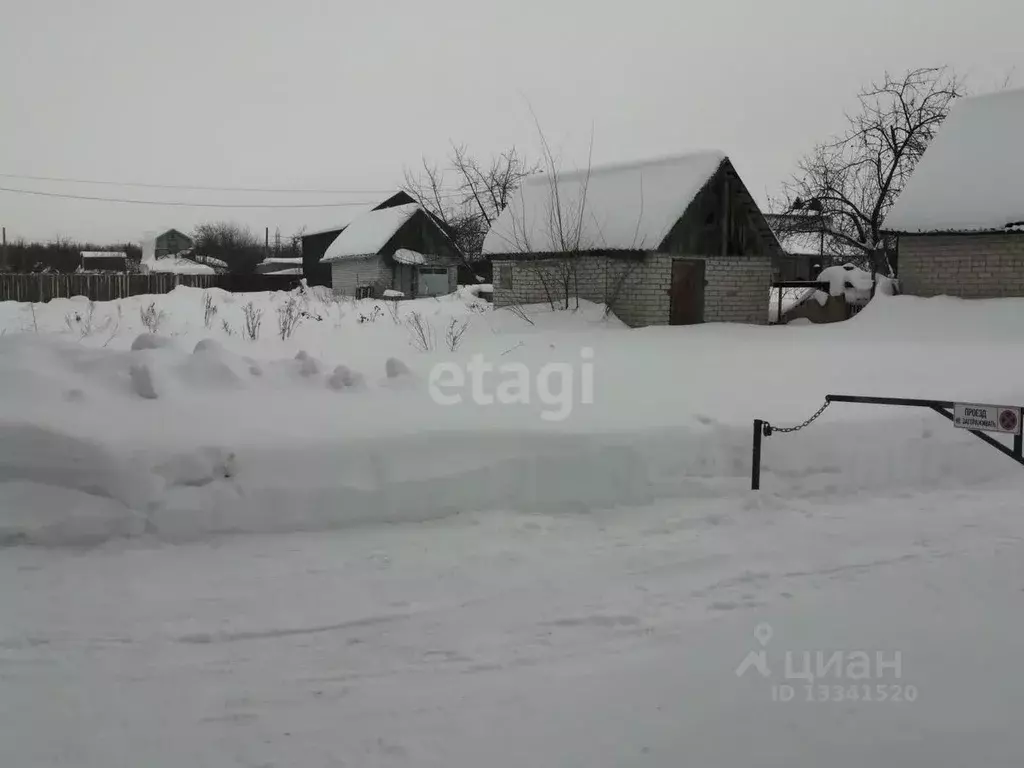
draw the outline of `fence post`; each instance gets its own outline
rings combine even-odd
[[[763,420],[759,419],[754,419],[753,426],[752,459],[751,486],[751,490],[759,490],[760,486],[760,475],[761,449],[763,429]]]

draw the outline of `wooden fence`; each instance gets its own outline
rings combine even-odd
[[[231,292],[286,291],[298,287],[301,277],[260,274],[235,274],[197,275],[162,273],[138,274],[115,273],[86,274],[1,273],[0,278],[0,301],[12,301],[42,303],[52,299],[82,296],[94,301],[107,301],[145,294],[167,294],[179,285],[203,289],[220,288]]]

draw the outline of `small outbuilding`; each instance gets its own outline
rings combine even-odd
[[[1024,297],[1024,152],[1020,151],[1024,137],[1024,90],[1020,89],[957,100],[885,220],[884,231],[897,235],[898,271],[901,292],[920,296],[951,295],[971,298]]]
[[[443,295],[457,290],[457,265],[463,261],[462,254],[436,220],[415,202],[372,210],[355,219],[338,234],[326,249],[320,262],[330,266],[332,287],[335,294],[363,298],[381,298],[387,291],[398,292],[408,298]]]
[[[606,304],[629,326],[685,324],[715,321],[766,323],[765,302],[772,281],[773,260],[782,254],[777,238],[728,158],[722,152],[710,151],[553,175],[540,174],[527,178],[486,236],[482,250],[493,262],[495,306],[561,302],[564,290],[579,298]]]
[[[84,251],[80,253],[81,261],[79,269],[84,272],[127,272],[128,256],[126,252],[96,251]]]

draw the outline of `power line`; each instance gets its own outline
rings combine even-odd
[[[142,205],[169,206],[204,208],[241,208],[286,209],[333,208],[337,207],[374,205],[376,201],[372,202],[362,201],[342,201],[330,203],[308,204],[255,204],[249,203],[237,204],[215,203],[197,203],[178,201],[163,201],[128,199],[80,195],[11,188],[5,187],[0,187],[0,192],[59,198]]]
[[[309,194],[385,194],[396,191],[393,189],[311,189],[289,188],[249,187],[229,187],[197,185],[183,185],[84,179],[68,177],[58,177],[0,173],[0,178],[6,178],[39,181],[127,187],[188,190],[252,192],[256,193]]]

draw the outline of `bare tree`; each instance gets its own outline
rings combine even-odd
[[[406,169],[404,190],[446,225],[456,243],[471,262],[480,255],[484,238],[491,225],[509,203],[524,178],[540,170],[542,164],[528,162],[515,147],[493,156],[488,161],[482,161],[472,155],[466,146],[453,143],[444,168],[424,159],[422,170],[415,173]]]
[[[225,263],[231,273],[252,273],[265,256],[263,244],[258,236],[246,227],[229,222],[213,222],[198,225],[193,233],[194,253],[199,257],[206,257],[215,259]]]
[[[855,254],[851,260],[869,266],[873,273],[880,268],[891,275],[892,269],[888,258],[891,248],[881,230],[886,216],[948,112],[953,101],[966,93],[963,82],[950,68],[915,68],[898,77],[887,73],[880,82],[872,82],[858,94],[859,110],[847,116],[848,126],[844,133],[818,146],[800,162],[794,178],[784,186],[786,202],[772,206],[781,212],[812,210],[818,213],[825,242],[841,251]]]

